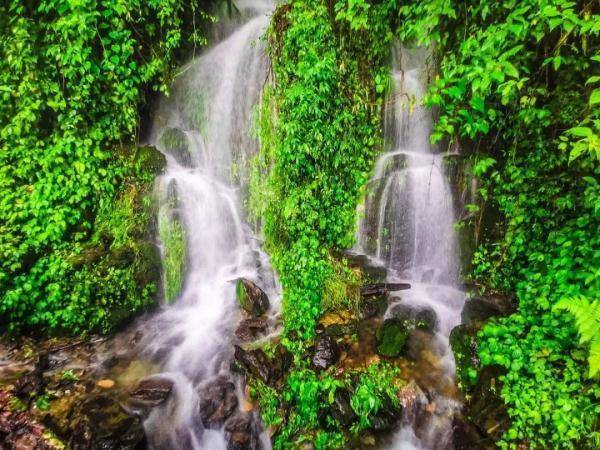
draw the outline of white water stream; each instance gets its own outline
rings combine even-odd
[[[437,369],[440,379],[438,392],[430,392],[431,400],[428,408],[434,409],[426,424],[415,431],[415,421],[406,410],[402,428],[394,437],[391,448],[400,450],[423,449],[452,449],[452,414],[458,403],[442,394],[445,386],[454,384],[454,359],[448,342],[450,332],[460,321],[460,313],[466,296],[458,287],[459,264],[457,238],[453,225],[455,220],[452,194],[443,168],[443,157],[429,141],[432,124],[431,112],[420,102],[428,84],[427,53],[423,50],[408,50],[399,46],[393,49],[393,73],[394,91],[385,115],[385,140],[392,150],[380,156],[370,186],[371,193],[365,200],[364,217],[359,226],[359,246],[361,251],[383,262],[389,271],[389,281],[408,281],[412,288],[405,291],[389,305],[387,315],[391,315],[396,304],[406,305],[419,309],[432,309],[438,318],[432,351],[438,355]]]
[[[240,317],[235,295],[235,280],[242,277],[255,281],[268,295],[271,301],[270,316],[276,316],[279,308],[279,294],[276,281],[267,259],[244,219],[241,197],[248,157],[256,151],[258,144],[250,136],[252,107],[257,104],[266,76],[267,61],[259,38],[267,25],[269,5],[256,1],[238,4],[250,18],[222,41],[185,66],[173,85],[169,97],[162,98],[156,111],[151,140],[167,157],[167,170],[159,182],[163,208],[176,207],[169,214],[176,215],[182,224],[186,238],[187,270],[180,296],[146,325],[144,342],[146,354],[159,364],[163,375],[174,382],[173,392],[166,403],[154,409],[144,423],[151,449],[194,449],[217,450],[226,448],[225,433],[221,430],[204,429],[199,417],[200,391],[204,384],[221,374],[231,378],[230,367],[233,355],[233,331]],[[185,143],[167,145],[162,137],[168,130]],[[270,448],[269,442],[263,442],[263,448]],[[238,382],[238,397],[243,398]]]

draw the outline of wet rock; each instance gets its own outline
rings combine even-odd
[[[241,308],[249,314],[258,317],[265,313],[269,307],[269,299],[262,289],[253,282],[243,278],[239,278],[236,283],[236,297]]]
[[[373,284],[368,284],[361,287],[360,291],[362,297],[366,297],[378,295],[384,295],[391,292],[410,289],[411,285],[408,283],[377,283]]]
[[[322,334],[334,337],[340,337],[347,334],[354,334],[357,330],[357,321],[355,316],[352,312],[345,310],[335,311],[325,313],[320,320],[316,330],[317,334]]]
[[[330,407],[330,415],[343,426],[348,427],[357,417],[351,406],[349,393],[345,388],[340,388],[336,390],[333,398],[333,402]]]
[[[117,401],[104,395],[93,395],[85,400],[69,413],[70,420],[68,433],[71,437],[69,443],[72,450],[129,450],[145,448],[145,435],[140,419],[126,413]]]
[[[158,175],[163,173],[166,167],[166,157],[153,146],[141,146],[136,149],[135,159],[137,164],[143,169],[153,174]]]
[[[453,418],[452,431],[453,446],[455,450],[491,450],[495,448],[494,443],[482,436],[478,429],[465,417],[461,413],[456,413]]]
[[[453,352],[456,364],[456,374],[459,386],[463,391],[468,393],[473,389],[478,370],[480,366],[480,361],[478,355],[478,341],[477,334],[481,329],[483,325],[481,322],[473,321],[459,325],[451,330],[449,339],[450,345]]]
[[[415,306],[402,303],[399,303],[391,308],[389,315],[399,320],[409,329],[419,329],[433,332],[437,325],[437,316],[435,312],[432,308]]]
[[[42,392],[44,388],[45,383],[43,375],[45,371],[49,368],[49,356],[45,353],[41,353],[38,357],[33,370],[21,376],[15,383],[15,392],[17,396],[22,399],[29,399],[33,396]]]
[[[408,330],[400,319],[392,318],[384,321],[382,325],[378,329],[376,333],[376,338],[377,342],[376,347],[377,353],[382,356],[389,357],[396,357],[400,355],[406,343],[408,335]]]
[[[419,361],[425,359],[425,354],[431,351],[432,347],[436,344],[432,343],[433,335],[429,332],[418,329],[413,329],[409,331],[406,347],[405,356],[414,361]]]
[[[505,316],[515,313],[517,306],[516,298],[498,294],[492,294],[483,296],[473,297],[465,302],[461,315],[462,322],[477,321],[484,321],[492,317]]]
[[[190,152],[188,139],[185,133],[181,130],[177,128],[166,128],[163,132],[159,140],[160,147],[166,152],[173,156],[180,165],[186,167],[193,167],[191,154]]]
[[[257,336],[264,333],[267,328],[267,322],[265,318],[247,318],[249,319],[242,320],[239,325],[235,332],[236,337],[245,342],[248,342],[256,339]]]
[[[159,247],[153,243],[147,242],[137,242],[137,269],[134,273],[134,278],[140,287],[151,283],[155,283],[160,280],[162,267],[161,255]]]
[[[224,427],[228,450],[259,450],[260,446],[259,435],[260,431],[251,413],[239,413],[227,420]]]
[[[378,412],[375,416],[370,418],[371,429],[377,432],[390,431],[396,428],[402,414],[402,408],[394,406],[388,398],[384,398],[383,403]]]
[[[171,392],[173,385],[173,381],[163,377],[152,377],[141,380],[136,387],[130,394],[130,396],[132,403],[150,407],[154,407],[159,405],[166,401]]]
[[[346,259],[350,268],[356,269],[360,270],[363,275],[363,277],[373,283],[384,282],[387,276],[387,271],[386,267],[373,261],[366,255],[350,251],[344,251],[340,255]]]
[[[466,405],[465,413],[471,421],[485,437],[489,437],[492,441],[497,442],[508,428],[510,423],[507,406],[504,402],[500,395],[502,387],[502,383],[499,378],[506,373],[506,369],[500,365],[485,366],[479,373],[477,383],[470,399]]]
[[[261,349],[245,350],[241,347],[236,345],[235,347],[234,356],[237,363],[252,376],[262,380],[265,384],[269,384],[273,379],[274,372],[273,367],[266,354]]]
[[[335,340],[330,336],[322,336],[317,342],[312,359],[313,366],[318,370],[323,370],[336,363],[340,356],[340,350]]]
[[[55,447],[50,445],[44,437],[44,427],[39,423],[26,411],[17,411],[11,404],[13,398],[11,392],[0,390],[0,448],[8,450],[10,449],[21,450],[54,450]]]
[[[388,302],[388,294],[382,295],[370,296],[362,299],[359,310],[361,319],[367,319],[379,316],[383,316],[387,310]]]
[[[219,376],[209,382],[200,390],[200,413],[202,421],[205,427],[210,428],[218,428],[235,412],[238,406],[238,399],[236,395],[234,383],[225,376]]]
[[[279,344],[276,349],[273,361],[274,375],[274,380],[278,380],[282,378],[288,371],[292,365],[293,360],[293,356],[291,352],[285,348],[282,344]]]

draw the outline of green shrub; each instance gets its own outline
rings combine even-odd
[[[107,330],[115,324],[107,316],[125,316],[147,304],[155,287],[149,280],[135,280],[136,268],[112,265],[111,258],[128,254],[141,265],[149,250],[126,230],[114,227],[127,226],[133,212],[130,201],[137,197],[128,183],[143,185],[154,172],[148,169],[143,176],[135,167],[135,152],[119,154],[122,142],[132,142],[138,121],[138,109],[149,90],[165,90],[176,55],[185,38],[197,44],[203,42],[196,30],[206,17],[194,5],[178,0],[144,2],[139,0],[87,2],[52,0],[34,2],[10,1],[0,4],[0,256],[0,326],[12,330],[44,330],[76,333],[85,330]],[[90,264],[76,264],[72,262],[85,254],[94,261]]]

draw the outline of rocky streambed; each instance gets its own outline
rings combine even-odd
[[[409,418],[416,435],[427,433],[431,417],[441,413],[440,394],[464,404],[459,412],[448,410],[453,424],[451,448],[460,449],[492,448],[508,424],[508,416],[499,395],[501,368],[485,367],[475,381],[472,374],[480,369],[477,354],[477,333],[488,319],[513,312],[514,301],[498,295],[470,297],[462,311],[463,324],[453,329],[450,338],[457,366],[457,375],[462,391],[452,382],[444,382],[442,363],[435,350],[436,315],[427,309],[417,309],[403,304],[401,295],[411,287],[407,284],[382,282],[384,269],[370,264],[368,259],[357,257],[349,263],[369,275],[370,282],[361,287],[361,300],[358,310],[330,311],[323,316],[317,328],[317,336],[310,352],[311,366],[316,372],[326,370],[339,374],[386,360],[400,368],[404,383],[398,394],[401,406],[384,405],[355,446],[384,448],[389,445],[393,431]],[[173,379],[159,374],[159,367],[150,359],[139,355],[138,346],[146,318],[142,317],[127,329],[110,338],[92,337],[81,339],[36,341],[28,339],[2,342],[1,352],[4,356],[0,363],[0,441],[5,449],[114,449],[169,448],[166,443],[148,441],[143,423],[153,412],[158,415],[172,413],[177,397],[173,391]],[[280,388],[294,357],[279,341],[277,326],[264,315],[268,308],[269,299],[259,286],[249,280],[238,280],[236,292],[239,306],[233,349],[234,357],[231,374],[217,376],[198,385],[201,400],[197,417],[199,429],[224,431],[229,449],[257,449],[269,446],[263,439],[278,432],[276,428],[263,430],[257,405],[250,393],[251,380],[258,380],[276,390]],[[349,427],[358,418],[350,403],[351,392],[338,388],[327,412],[341,424]],[[193,445],[182,437],[180,449]]]

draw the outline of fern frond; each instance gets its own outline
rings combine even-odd
[[[590,367],[589,374],[592,378],[600,372],[600,300],[591,300],[584,296],[575,296],[577,297],[565,298],[556,303],[553,308],[554,311],[562,310],[567,312],[574,317],[577,331],[579,335],[579,343],[583,345],[589,343],[589,349],[588,362]]]

